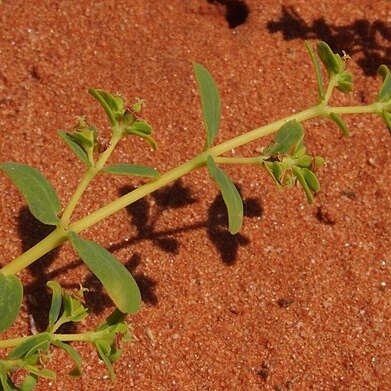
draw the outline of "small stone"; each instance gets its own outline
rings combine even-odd
[[[280,298],[277,302],[278,305],[282,308],[286,308],[288,307],[294,302],[293,299],[289,298]]]

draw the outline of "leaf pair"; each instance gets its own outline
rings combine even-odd
[[[61,138],[65,141],[68,146],[76,155],[79,159],[89,167],[94,166],[94,160],[93,153],[97,148],[98,144],[97,140],[97,136],[98,130],[94,125],[87,127],[83,119],[82,123],[79,123],[75,130],[71,132],[59,131],[58,133]]]
[[[151,137],[152,129],[151,125],[146,121],[141,119],[138,119],[133,122],[132,121],[131,125],[124,127],[124,134],[127,135],[134,135],[139,137],[143,139],[155,150],[157,149],[157,144],[155,140]]]
[[[333,52],[327,43],[322,41],[317,43],[317,52],[321,61],[325,67],[330,78],[334,78],[336,88],[342,92],[346,93],[352,91],[353,87],[353,78],[351,73],[346,70],[346,64],[339,54]],[[322,102],[325,98],[325,94],[323,80],[318,59],[313,50],[311,45],[307,42],[304,42],[309,53],[314,66],[317,80],[319,96]]]
[[[106,319],[107,320],[94,331],[96,331],[93,343],[101,360],[105,363],[111,380],[114,380],[115,375],[112,365],[120,356],[122,352],[121,347],[121,342],[129,342],[132,340],[128,332],[128,327],[125,321],[125,315],[118,310],[116,310]]]
[[[49,333],[42,333],[27,338],[24,342],[12,349],[7,356],[7,360],[0,361],[0,382],[3,387],[3,390],[32,390],[36,385],[38,377],[54,379],[56,374],[52,371],[42,367],[42,354],[48,351],[51,344],[51,337]]]
[[[204,123],[206,131],[206,136],[205,149],[211,148],[220,126],[221,108],[220,98],[217,86],[213,78],[206,68],[200,64],[194,63],[193,67],[200,92],[202,107]],[[240,194],[227,174],[217,166],[212,156],[207,156],[207,167],[210,175],[220,190],[228,212],[228,229],[231,234],[236,234],[241,228],[243,220],[243,203]]]
[[[124,111],[124,101],[122,97],[118,96],[114,96],[104,90],[91,88],[88,91],[100,104],[106,113],[107,116],[112,127],[115,127],[122,118]]]

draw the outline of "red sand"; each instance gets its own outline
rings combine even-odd
[[[391,390],[391,308],[390,137],[379,117],[352,116],[347,119],[353,137],[343,140],[334,125],[323,119],[305,123],[309,151],[325,156],[330,164],[320,172],[322,188],[314,206],[306,205],[304,194],[298,187],[280,194],[266,174],[248,167],[228,168],[247,201],[247,217],[240,236],[233,238],[226,234],[222,206],[216,189],[203,170],[187,176],[182,181],[95,226],[84,234],[110,249],[132,269],[144,293],[143,311],[131,319],[138,342],[128,347],[115,367],[117,378],[113,384],[90,346],[79,344],[84,361],[85,375],[78,381],[66,376],[73,363],[63,354],[55,350],[49,367],[59,372],[56,382],[40,382],[38,390]],[[203,146],[201,111],[192,70],[192,60],[205,64],[218,83],[223,101],[223,120],[218,142],[310,106],[316,101],[315,78],[302,41],[324,39],[353,56],[349,66],[355,76],[355,92],[348,97],[336,92],[334,104],[361,104],[373,101],[380,82],[372,76],[382,61],[390,65],[391,35],[391,4],[388,0],[322,1],[246,1],[250,13],[245,23],[231,30],[225,18],[225,6],[203,0],[129,1],[2,1],[0,5],[0,94],[0,161],[21,161],[40,169],[53,183],[65,204],[78,182],[81,167],[55,134],[58,129],[71,129],[76,115],[84,114],[108,133],[102,112],[85,91],[92,85],[125,95],[130,101],[139,96],[146,100],[144,115],[153,124],[160,151],[152,153],[144,142],[124,141],[111,161],[149,164],[164,172],[196,154]],[[101,304],[100,287],[67,246],[21,274],[29,295],[47,303],[46,281],[53,278],[71,289],[81,282],[97,292],[91,303],[96,308],[91,320],[80,329],[92,328],[112,310],[108,301]],[[32,224],[19,192],[1,174],[0,212],[1,264],[6,263],[37,240],[42,231]],[[101,176],[94,181],[77,212],[78,217],[118,196],[127,187],[139,185],[139,180]],[[28,314],[33,316],[38,326],[45,327],[46,317],[29,299],[14,327],[3,337],[29,334]],[[251,154],[261,142],[241,149],[242,154]]]

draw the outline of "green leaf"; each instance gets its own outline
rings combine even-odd
[[[0,369],[0,383],[2,387],[1,391],[13,391],[16,389],[12,387],[12,383],[9,378],[7,374],[7,369],[3,366],[1,366]]]
[[[387,112],[384,109],[382,112],[382,116],[385,123],[391,135],[391,114]]]
[[[80,322],[88,316],[88,310],[81,302],[78,298],[73,297],[68,293],[66,291],[63,295],[63,302],[64,312],[62,317],[65,317],[66,321],[64,323],[72,321],[73,322]]]
[[[279,181],[275,176],[274,172],[273,171],[274,162],[265,161],[263,165],[267,172],[270,176],[279,190],[281,191],[282,189],[282,187]]]
[[[145,121],[143,120],[138,120],[134,122],[133,122],[131,126],[132,129],[139,131],[145,134],[151,134],[152,130],[152,126]]]
[[[17,389],[20,391],[32,391],[35,387],[38,381],[37,376],[33,374],[29,374],[24,380],[23,384]]]
[[[71,357],[75,364],[75,366],[71,371],[69,374],[73,377],[77,377],[81,376],[83,372],[82,367],[82,361],[80,356],[76,350],[69,344],[63,342],[59,340],[53,342],[53,344],[57,346],[67,352],[70,357]]]
[[[29,357],[40,348],[42,343],[48,342],[50,345],[50,335],[47,333],[41,333],[30,337],[10,351],[7,357],[10,359],[19,359],[27,356],[28,355]]]
[[[380,102],[386,102],[390,100],[391,98],[391,73],[389,69],[386,65],[382,64],[378,69],[378,74],[382,77],[383,81],[383,83],[379,91],[377,100]]]
[[[7,162],[5,163],[0,163],[0,169],[4,171],[14,184],[21,192],[27,201],[31,213],[40,221],[45,224],[55,225],[59,222],[59,218],[57,216],[61,209],[60,202],[54,189],[41,173],[35,169],[27,165],[18,163]]]
[[[140,176],[145,177],[156,178],[160,177],[160,173],[156,170],[150,167],[133,164],[116,164],[118,165],[113,165],[103,168],[101,172],[112,174],[121,175],[129,175]]]
[[[329,116],[338,126],[342,132],[344,136],[349,137],[350,137],[350,133],[346,125],[341,116],[338,115],[334,113],[330,113]]]
[[[77,157],[88,166],[90,167],[91,166],[91,162],[89,161],[88,156],[85,150],[78,144],[73,140],[69,133],[68,133],[64,131],[59,131],[58,134],[66,143],[70,149],[74,152]]]
[[[26,366],[22,367],[31,373],[36,375],[42,377],[50,379],[55,379],[56,377],[55,373],[53,371],[43,368],[39,368],[35,366],[29,365],[24,365]]]
[[[34,356],[36,354],[42,352],[46,352],[49,348],[51,343],[50,338],[48,338],[38,343],[34,346],[25,354],[25,358],[27,359]]]
[[[264,155],[269,156],[288,153],[292,148],[300,144],[304,136],[304,132],[303,128],[301,124],[295,120],[290,120],[283,125],[278,131],[274,139],[272,144],[264,149],[263,152]]]
[[[95,346],[97,350],[98,354],[100,358],[104,363],[107,368],[108,372],[109,372],[109,376],[112,381],[115,379],[115,375],[112,364],[107,356],[104,351],[104,349],[102,346],[102,342],[100,341],[95,343]]]
[[[273,166],[272,170],[275,177],[278,181],[280,184],[285,170],[285,166],[283,163],[275,161],[274,163],[273,161]]]
[[[211,147],[216,136],[220,126],[221,108],[220,98],[217,86],[211,75],[204,66],[193,62],[193,66],[200,93],[203,113],[203,117],[207,135],[206,145],[207,149]]]
[[[19,279],[15,276],[6,276],[0,272],[0,333],[9,328],[14,322],[19,312],[22,303],[23,295],[23,287]]]
[[[105,111],[111,125],[111,126],[115,126],[118,122],[116,118],[118,114],[122,114],[123,110],[123,101],[120,97],[116,97],[121,99],[122,103],[122,107],[121,107],[121,102],[113,96],[107,92],[103,90],[98,89],[90,88],[89,93],[98,101]]]
[[[228,212],[228,228],[230,233],[234,234],[238,233],[242,225],[243,221],[243,203],[240,194],[231,180],[225,172],[216,166],[212,156],[208,156],[207,161],[207,165],[209,173],[211,177],[215,182],[220,190]]]
[[[49,312],[49,321],[48,330],[50,331],[54,325],[58,318],[60,313],[62,302],[62,291],[61,287],[57,282],[53,281],[49,281],[46,285],[53,291],[52,295],[51,306]]]
[[[127,128],[125,131],[125,133],[129,135],[132,134],[142,138],[147,142],[149,143],[153,150],[157,150],[157,144],[155,140],[149,135],[141,131],[135,129],[131,127],[132,128]]]
[[[134,279],[125,266],[116,259],[111,253],[101,246],[93,242],[82,239],[74,233],[70,231],[69,238],[72,246],[86,264],[101,282],[105,288],[108,294],[118,308],[125,313],[134,314],[138,312],[141,306],[141,297],[139,289]]]
[[[310,189],[314,192],[319,192],[320,190],[320,184],[318,179],[315,173],[310,170],[306,168],[302,168],[302,172],[305,179]]]
[[[312,204],[314,200],[313,197],[311,190],[308,185],[306,180],[303,174],[303,170],[306,170],[296,166],[292,166],[292,171],[301,185],[305,192],[307,200],[309,204]]]
[[[325,66],[329,74],[337,74],[343,71],[345,65],[343,61],[338,54],[333,53],[333,52],[327,43],[322,41],[317,44],[317,48],[318,54],[322,62]]]
[[[305,45],[309,53],[315,69],[316,76],[318,88],[318,93],[321,100],[323,100],[325,96],[324,88],[323,84],[323,80],[322,76],[319,62],[314,52],[312,47],[307,40],[306,42],[305,40]]]

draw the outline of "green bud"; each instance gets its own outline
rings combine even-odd
[[[315,167],[322,167],[326,165],[326,161],[323,157],[319,156],[316,156],[314,159],[314,163]]]
[[[313,159],[308,155],[304,155],[295,160],[295,164],[301,167],[306,167],[306,168],[310,166]]]
[[[353,79],[352,74],[348,71],[344,71],[339,75],[338,80],[338,82],[336,88],[342,92],[347,93],[352,91],[353,89]]]

